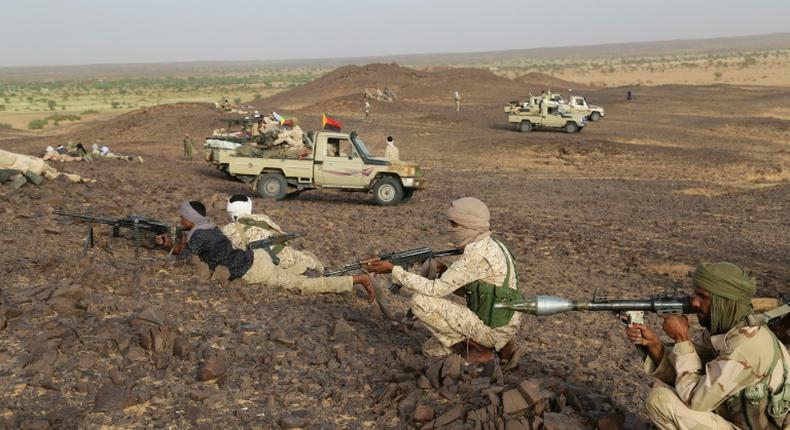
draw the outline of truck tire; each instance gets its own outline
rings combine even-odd
[[[403,189],[403,196],[401,200],[402,204],[403,203],[410,201],[415,191],[415,189],[411,188],[407,189]]]
[[[403,190],[402,185],[399,179],[388,176],[385,176],[378,181],[374,187],[373,192],[376,203],[383,206],[394,205],[400,202],[403,198]]]
[[[566,133],[574,133],[578,132],[579,128],[576,123],[572,122],[567,122],[564,128],[564,129]]]
[[[529,132],[533,129],[532,124],[527,120],[522,120],[519,124],[518,129],[521,132],[525,132],[523,133]]]
[[[600,113],[596,111],[595,111],[591,113],[589,118],[592,122],[596,122],[600,121],[601,117]]]
[[[277,200],[281,200],[285,198],[288,190],[288,185],[284,176],[279,173],[266,173],[259,178],[257,183],[256,190],[261,197]]]

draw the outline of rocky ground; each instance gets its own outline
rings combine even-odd
[[[143,155],[144,164],[109,160],[55,166],[97,180],[91,184],[72,184],[62,179],[0,191],[0,217],[2,310],[0,318],[0,424],[13,428],[472,428],[640,428],[649,379],[640,373],[640,360],[614,316],[603,314],[567,314],[540,319],[526,315],[519,339],[529,350],[516,370],[466,368],[457,356],[432,361],[418,354],[426,329],[390,323],[362,294],[311,296],[219,281],[157,250],[135,249],[130,238],[112,238],[107,229],[97,228],[96,248],[82,255],[85,226],[62,224],[51,213],[57,209],[119,217],[135,213],[175,222],[180,201],[202,199],[216,220],[224,221],[224,198],[250,189],[197,162],[181,158],[180,135],[206,136],[222,118],[207,105],[160,106],[70,130],[66,136],[2,133],[0,147],[33,155],[51,143],[69,140],[108,144],[113,150]],[[574,135],[550,132],[516,133],[503,122],[502,105],[526,95],[525,82],[503,83],[484,74],[454,71],[446,86],[459,86],[466,102],[460,115],[453,111],[441,79],[382,67],[348,69],[311,90],[318,107],[288,107],[286,94],[258,104],[262,111],[283,108],[311,129],[319,125],[321,109],[338,115],[379,153],[386,135],[394,135],[403,159],[420,161],[430,186],[401,207],[377,207],[369,195],[314,191],[278,202],[255,200],[256,209],[268,213],[286,229],[307,234],[293,244],[314,251],[331,268],[377,251],[403,249],[423,245],[446,248],[444,211],[449,200],[466,195],[478,196],[491,207],[493,228],[515,254],[523,293],[588,298],[596,291],[613,297],[643,297],[669,288],[701,261],[730,260],[746,266],[759,280],[759,295],[787,294],[790,233],[788,217],[790,152],[790,90],[780,88],[663,86],[636,89],[633,103],[624,101],[625,89],[595,89],[583,93],[607,108],[607,118]],[[398,88],[403,99],[393,104],[373,103],[373,124],[361,123],[356,81]],[[320,89],[350,81],[347,92],[322,93]],[[396,312],[404,312],[407,297],[389,297]],[[411,88],[409,80],[436,79]]]

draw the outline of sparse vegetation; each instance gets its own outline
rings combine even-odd
[[[11,129],[12,127],[12,125],[7,123],[0,123],[0,129]]]
[[[36,130],[37,129],[41,129],[44,127],[48,124],[48,120],[44,119],[34,119],[29,122],[28,127],[30,129]]]
[[[84,110],[79,114],[82,115],[87,115],[98,114],[99,112],[98,110],[94,109],[86,109],[88,110]]]

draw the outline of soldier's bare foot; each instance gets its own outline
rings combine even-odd
[[[517,349],[516,343],[511,339],[499,352],[499,356],[502,361],[509,361]]]
[[[493,349],[485,347],[471,340],[467,340],[467,341],[456,344],[454,349],[459,350],[461,355],[468,364],[480,364],[488,362],[496,358]]]
[[[512,369],[518,366],[518,363],[524,353],[524,349],[518,346],[515,340],[511,340],[498,352],[501,364],[504,370],[508,370]]]

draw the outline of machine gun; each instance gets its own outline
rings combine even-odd
[[[124,218],[107,218],[66,212],[64,211],[55,211],[54,214],[66,218],[88,223],[88,232],[83,247],[84,253],[94,245],[93,224],[102,224],[112,226],[112,237],[119,237],[121,228],[131,229],[133,232],[133,237],[138,248],[143,244],[143,240],[147,238],[147,234],[151,233],[155,236],[165,234],[169,234],[174,243],[180,239],[184,230],[182,227],[174,226],[152,218],[136,215],[130,215]],[[154,247],[149,243],[145,243],[149,247]]]
[[[429,247],[421,247],[403,251],[378,254],[378,258],[383,261],[389,261],[395,265],[402,266],[407,266],[418,262],[422,262],[429,259],[434,258],[456,255],[460,255],[464,252],[459,249],[450,249],[442,251],[434,251]],[[325,271],[324,276],[333,276],[345,274],[354,271],[361,270],[366,261],[360,261],[348,264],[339,269]]]
[[[275,265],[279,264],[280,260],[277,254],[282,251],[287,241],[304,236],[303,233],[292,232],[294,233],[287,233],[271,236],[264,239],[249,242],[247,247],[251,250],[258,249],[262,249],[268,253]]]
[[[677,315],[695,313],[690,304],[691,296],[674,292],[661,294],[644,299],[612,299],[593,296],[593,300],[573,300],[555,296],[541,295],[531,297],[519,302],[503,303],[496,303],[494,307],[527,313],[538,316],[545,316],[574,311],[609,311],[618,314],[624,324],[638,323],[643,325],[645,312],[651,312],[661,315]],[[752,298],[752,305],[756,312],[763,312],[775,309],[787,303],[784,298]]]

